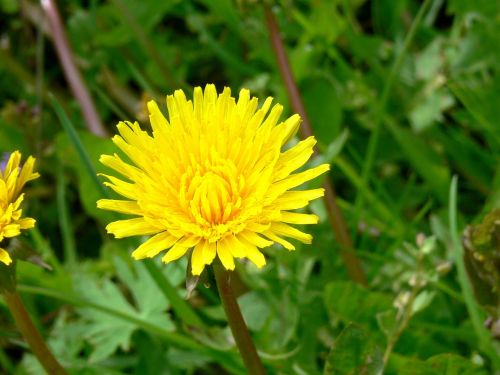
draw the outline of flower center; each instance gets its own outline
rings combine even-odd
[[[213,231],[219,233],[218,237],[229,229],[225,226],[237,216],[241,209],[242,201],[242,192],[244,185],[244,179],[242,175],[238,175],[236,167],[232,161],[218,158],[215,160],[207,160],[203,163],[192,163],[182,175],[180,188],[179,199],[180,205],[189,217],[199,226],[204,229],[209,229],[212,234],[208,237],[213,237]]]

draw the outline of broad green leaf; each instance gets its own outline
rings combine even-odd
[[[324,371],[324,375],[379,375],[383,368],[382,354],[380,350],[370,339],[369,335],[360,327],[354,324],[349,324],[340,334],[336,339],[328,356]]]
[[[245,321],[249,329],[257,331],[262,328],[269,317],[270,312],[270,308],[263,296],[256,292],[250,292],[238,298],[238,302],[242,311]]]
[[[310,121],[316,137],[322,144],[327,145],[333,142],[339,134],[342,117],[341,102],[332,83],[325,79],[318,77],[305,80],[301,84],[301,91]]]

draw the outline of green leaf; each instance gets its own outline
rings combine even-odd
[[[327,358],[324,371],[324,375],[376,375],[380,374],[383,368],[383,363],[381,351],[370,339],[369,335],[360,327],[354,324],[349,324],[336,339],[332,348]]]
[[[269,316],[270,312],[270,308],[263,296],[256,292],[250,292],[238,298],[238,302],[246,323],[249,329],[252,330],[259,331],[264,325]]]
[[[322,144],[327,145],[333,142],[339,134],[342,120],[341,102],[332,83],[324,78],[319,77],[317,78],[310,78],[302,82],[301,87],[301,91],[306,109],[308,114],[316,137]]]
[[[327,309],[335,318],[339,318],[345,322],[353,321],[364,326],[370,326],[373,328],[377,328],[376,314],[388,310],[392,307],[392,298],[388,295],[378,292],[371,291],[352,282],[346,281],[331,282],[326,286],[325,291],[324,298]]]
[[[75,276],[75,289],[84,298],[102,306],[109,307],[129,315],[145,320],[154,325],[161,326],[168,330],[174,330],[174,326],[166,312],[169,304],[142,264],[134,261],[132,270],[121,258],[115,258],[114,262],[118,277],[131,295],[134,306],[129,302],[119,286],[107,278],[99,282],[91,276]],[[92,344],[94,348],[89,361],[96,362],[107,357],[119,348],[127,351],[130,347],[131,334],[138,328],[136,324],[115,317],[98,310],[86,307],[81,307],[79,312],[87,323],[86,337]]]

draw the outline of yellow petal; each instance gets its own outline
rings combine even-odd
[[[20,227],[22,229],[29,229],[34,227],[36,222],[36,220],[32,218],[23,218],[18,220],[16,222]]]
[[[108,155],[101,155],[99,161],[104,165],[118,172],[125,177],[131,180],[136,180],[144,174],[141,170],[125,162],[116,154],[112,155],[114,156]]]
[[[4,179],[8,179],[6,178],[11,174],[13,170],[17,170],[19,167],[21,159],[21,155],[19,151],[15,150],[17,151],[12,152],[8,160],[4,169],[3,174]]]
[[[223,247],[229,250],[232,256],[236,258],[241,258],[245,257],[246,253],[243,246],[234,235],[229,235],[220,240],[218,244]]]
[[[234,270],[235,266],[233,256],[231,255],[231,251],[223,244],[225,243],[219,243],[218,241],[217,246],[217,254],[222,264],[226,269],[230,270]]]
[[[295,146],[281,154],[277,163],[275,172],[274,173],[274,181],[278,181],[286,177],[291,173],[304,165],[309,159],[313,153],[313,148],[316,143],[315,137],[311,136],[295,145]]]
[[[31,156],[30,156],[24,163],[20,173],[18,179],[16,186],[16,190],[15,195],[19,194],[21,190],[24,186],[26,183],[39,177],[40,176],[37,172],[33,172],[34,167],[35,163],[35,158]]]
[[[153,257],[162,251],[167,249],[174,245],[178,239],[167,232],[163,232],[157,234],[149,239],[145,242],[140,245],[136,250],[132,252],[132,257],[137,260],[147,258]]]
[[[265,239],[254,232],[246,230],[238,234],[239,238],[240,237],[249,243],[260,248],[271,246],[274,243]]]
[[[137,202],[133,201],[118,200],[106,199],[101,199],[97,201],[97,206],[98,208],[117,212],[121,213],[135,215],[139,215],[143,213]]]
[[[168,263],[177,259],[181,257],[185,254],[189,247],[183,246],[178,243],[175,243],[168,251],[163,257],[162,260],[164,263]]]
[[[263,267],[266,263],[265,257],[264,256],[258,249],[254,244],[250,243],[240,236],[238,239],[239,245],[243,249],[245,253],[245,257],[247,258],[252,262],[259,268]]]
[[[5,265],[9,265],[12,261],[12,260],[8,252],[2,248],[0,248],[0,262],[4,263]]]
[[[290,175],[284,179],[273,184],[270,190],[271,194],[275,194],[279,195],[288,190],[298,186],[308,181],[313,179],[329,170],[329,164],[323,164],[318,166],[302,172],[296,174]]]
[[[310,201],[318,198],[324,196],[324,188],[319,188],[317,189],[306,190],[298,191],[288,191],[283,194],[273,202],[274,206],[281,210],[291,210],[301,208],[306,206]]]
[[[10,224],[8,225],[7,225],[3,228],[2,233],[5,238],[9,238],[17,236],[20,234],[20,230],[21,228],[19,224]]]
[[[142,218],[136,218],[116,221],[108,224],[106,228],[108,233],[114,234],[115,238],[122,238],[137,235],[148,235],[157,233],[159,230],[159,228],[146,221]]]
[[[126,182],[119,179],[113,176],[108,175],[104,174],[98,174],[106,178],[111,182],[104,182],[104,185],[111,188],[116,192],[121,195],[132,200],[137,199],[137,192],[135,184]]]
[[[270,230],[276,234],[296,239],[306,244],[310,244],[312,241],[312,236],[297,229],[287,224],[281,223],[273,223]]]
[[[280,244],[286,249],[290,251],[295,250],[295,247],[289,242],[279,237],[271,231],[267,231],[263,233],[267,238]]]
[[[216,255],[217,244],[215,243],[209,243],[208,241],[204,241],[205,244],[203,248],[203,261],[205,265],[208,265],[212,263]]]
[[[285,223],[296,224],[317,224],[319,220],[318,216],[313,214],[296,213],[292,212],[282,212],[281,215],[281,221]]]
[[[283,123],[276,128],[280,133],[279,139],[281,139],[281,145],[282,145],[289,141],[298,131],[301,120],[300,116],[298,114],[294,114]]]
[[[262,268],[266,263],[266,261],[264,255],[254,246],[249,246],[247,249],[247,258],[255,264],[258,268]]]
[[[154,101],[150,101],[147,103],[147,107],[149,112],[149,116],[151,124],[153,131],[160,134],[164,132],[166,127],[168,126],[168,122],[164,116],[161,112],[156,102]]]
[[[203,258],[203,249],[205,245],[205,242],[199,242],[194,248],[191,258],[191,271],[194,276],[197,276],[201,274],[204,268],[205,264]]]

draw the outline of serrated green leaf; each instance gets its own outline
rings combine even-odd
[[[115,264],[118,278],[132,295],[133,306],[127,299],[118,285],[106,278],[100,282],[90,276],[75,276],[75,289],[86,299],[103,306],[107,306],[124,313],[147,321],[170,330],[174,330],[174,326],[166,312],[169,304],[140,262],[134,262],[132,269],[122,260],[115,258]],[[104,312],[90,308],[82,307],[79,312],[88,324],[86,333],[86,337],[92,344],[94,349],[90,357],[91,361],[96,362],[105,358],[114,353],[119,347],[124,350],[129,350],[131,336],[138,327],[129,321],[119,319]]]

